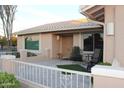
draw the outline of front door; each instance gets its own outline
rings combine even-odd
[[[69,58],[72,50],[73,44],[73,36],[63,36],[62,39],[62,54],[64,58]]]

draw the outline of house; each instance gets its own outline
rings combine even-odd
[[[111,64],[115,58],[117,60],[113,62],[117,63],[115,64],[120,64],[120,66],[124,67],[124,42],[123,44],[124,36],[124,30],[123,32],[124,24],[123,26],[124,18],[124,6],[122,5],[85,5],[87,6],[81,5],[80,8],[81,15],[82,14],[86,16],[95,22],[100,24],[103,25],[104,38],[103,42],[104,40],[103,49],[103,56],[104,62],[111,62]]]
[[[26,51],[38,53],[42,56],[49,58],[57,58],[60,56],[66,58],[70,57],[70,56],[72,49],[73,46],[79,46],[83,51],[83,53],[90,53],[92,54],[95,48],[103,48],[103,26],[98,24],[91,21],[84,22],[81,20],[69,20],[71,21],[58,22],[54,23],[46,24],[39,26],[31,28],[17,32],[15,33],[18,35],[17,42],[17,47],[18,51],[22,50],[23,52]]]

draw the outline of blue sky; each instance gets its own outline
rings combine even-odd
[[[83,15],[79,13],[79,5],[21,5],[17,7],[17,11],[15,17],[13,30],[14,32],[17,31],[25,29],[32,27],[33,27],[44,24],[49,23],[61,21],[70,20],[84,18],[84,16]]]

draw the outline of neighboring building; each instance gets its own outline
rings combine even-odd
[[[73,45],[74,46],[79,46],[84,52],[82,53],[93,53],[94,49],[97,48],[103,48],[103,27],[100,25],[91,21],[87,22],[83,22],[80,20],[72,20],[70,21],[59,22],[55,23],[47,24],[32,28],[21,31],[16,33],[18,35],[17,42],[17,47],[18,51],[22,50],[25,51],[29,51],[37,53],[41,53],[42,56],[46,56],[49,58],[57,58],[60,53],[62,57],[66,58],[70,57],[70,54],[72,50]]]
[[[106,6],[100,5],[95,5],[89,6],[91,5],[83,6],[84,5],[80,6],[80,12],[84,15],[93,20],[95,20],[94,22],[102,24],[104,27],[103,31],[104,33],[104,46],[102,47],[104,47],[103,51],[104,49],[103,55],[104,53],[104,62],[113,62],[113,58],[114,59],[118,60],[118,63],[121,65],[119,66],[124,66],[124,42],[123,44],[124,36],[124,29],[123,31],[124,27],[124,5],[104,5]]]

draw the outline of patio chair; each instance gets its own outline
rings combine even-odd
[[[94,53],[92,57],[92,59],[89,63],[88,61],[87,70],[89,72],[91,72],[91,68],[97,64],[99,62],[100,62],[102,54],[101,49],[96,49],[95,48]]]

